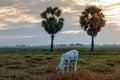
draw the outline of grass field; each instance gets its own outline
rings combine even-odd
[[[73,65],[70,65],[70,73],[58,74],[56,74],[56,66],[58,65],[61,54],[62,53],[72,49],[73,48],[56,48],[54,52],[50,53],[48,49],[42,48],[1,48],[0,51],[0,80],[120,80],[120,48],[95,48],[97,49],[93,52],[90,52],[88,48],[74,48],[76,49],[80,52],[78,64],[78,71],[76,72],[73,71]]]

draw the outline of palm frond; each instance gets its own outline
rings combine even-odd
[[[58,18],[61,14],[61,10],[57,7],[51,8],[53,7],[50,7],[46,8],[46,9],[42,14],[41,12],[41,17],[45,19],[42,21],[42,25],[47,33],[51,34],[55,34],[60,31],[63,27],[64,23],[64,19],[62,18]]]
[[[104,20],[105,17],[103,13],[102,14],[102,9],[95,6],[88,6],[85,10],[84,12],[83,10],[81,17],[80,15],[80,20],[79,21],[82,29],[83,28],[86,32],[87,30],[88,35],[94,36],[98,35],[97,34],[105,24],[105,18]]]

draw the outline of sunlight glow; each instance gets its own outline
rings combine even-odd
[[[91,2],[88,4],[92,5],[96,5],[107,6],[118,3],[120,2],[120,0],[101,0],[99,1]]]
[[[8,28],[7,27],[6,28],[7,24],[1,23],[0,24],[0,30],[4,30]]]
[[[80,5],[85,5],[89,2],[88,1],[84,0],[76,0],[77,3],[75,4]]]
[[[67,30],[69,31],[64,31],[61,33],[66,34],[78,34],[84,30]]]
[[[120,0],[100,0],[101,3],[103,3],[101,4],[105,6],[113,4],[120,2]]]
[[[104,14],[107,15],[116,15],[120,14],[120,13],[119,9],[111,9],[113,10],[104,11]]]
[[[72,10],[70,7],[64,8],[63,7],[61,8],[63,13],[75,13],[79,11],[76,10]]]
[[[116,25],[116,28],[112,31],[120,31],[120,25],[119,23],[117,27]]]
[[[4,41],[17,39],[22,39],[35,37],[33,36],[23,36],[11,35],[3,35],[1,36],[0,37],[0,41]]]

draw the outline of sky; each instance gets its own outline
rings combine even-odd
[[[59,7],[62,11],[62,13],[61,18],[62,16],[65,20],[64,25],[62,30],[55,35],[54,45],[61,44],[69,44],[74,43],[87,44],[87,45],[91,44],[91,37],[87,35],[87,34],[80,26],[79,22],[79,18],[81,14],[87,6],[91,5],[95,5],[101,8],[102,8],[103,12],[105,16],[106,24],[101,30],[95,38],[95,44],[101,44],[99,45],[106,44],[120,44],[120,35],[119,37],[120,31],[120,0],[0,0],[0,46],[6,46],[25,45],[35,46],[36,45],[49,45],[51,41],[50,35],[49,34],[45,32],[44,28],[43,28],[41,23],[42,19],[40,16],[40,15],[46,8],[50,6],[55,7],[55,6]]]

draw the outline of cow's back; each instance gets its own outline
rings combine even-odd
[[[78,58],[79,54],[80,53],[76,50],[73,50],[69,51],[65,54],[68,56],[70,60],[74,60]]]

